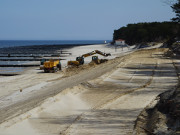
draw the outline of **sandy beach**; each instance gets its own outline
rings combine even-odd
[[[169,50],[166,48],[158,48],[163,44],[157,44],[159,45],[143,49],[138,49],[134,46],[115,49],[113,46],[107,45],[80,46],[68,49],[67,51],[71,53],[72,55],[66,57],[66,60],[62,60],[62,71],[55,73],[45,73],[37,68],[32,68],[24,72],[23,74],[15,76],[1,77],[0,84],[0,135],[70,135],[105,134],[122,135],[135,134],[137,133],[134,128],[136,120],[142,111],[149,105],[156,101],[158,95],[166,91],[174,89],[178,83],[177,69],[175,66],[179,67],[179,60],[175,60],[164,58],[164,54]],[[94,50],[99,50],[103,52],[111,53],[111,56],[107,57],[108,61],[98,65],[89,65],[91,57],[85,58],[85,65],[78,68],[67,69],[67,60],[75,60],[76,57]],[[98,55],[100,59],[105,57]]]

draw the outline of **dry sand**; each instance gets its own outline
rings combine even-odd
[[[82,70],[77,70],[77,73],[71,76],[71,74],[65,74],[62,72],[54,74],[41,74],[36,71],[31,70],[25,74],[24,78],[20,79],[23,75],[13,77],[3,78],[0,85],[1,91],[6,89],[10,92],[2,92],[0,114],[1,125],[0,126],[0,135],[40,135],[79,134],[121,134],[133,134],[135,121],[143,109],[148,105],[162,92],[172,89],[177,85],[178,79],[172,60],[163,57],[164,52],[168,49],[151,49],[147,50],[142,50],[117,58],[110,60],[106,63],[100,65],[87,67]],[[111,58],[122,55],[122,52],[114,52],[114,48],[107,48],[113,55]],[[73,49],[73,57],[77,56],[79,48]],[[85,51],[82,47],[82,52],[92,50],[86,47]],[[103,49],[102,45],[98,45],[94,50],[98,48]],[[22,88],[23,92],[18,92],[20,88]],[[175,63],[179,63],[178,59]]]

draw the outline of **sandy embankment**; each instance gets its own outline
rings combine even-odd
[[[3,122],[6,118],[10,116],[10,114],[15,114],[11,117],[15,117],[17,112],[17,115],[26,111],[30,109],[29,108],[24,110],[22,105],[21,105],[25,100],[29,101],[28,104],[24,103],[28,107],[30,102],[32,107],[32,108],[41,101],[46,98],[56,94],[62,90],[68,87],[71,87],[78,84],[78,82],[82,82],[84,80],[82,79],[77,82],[75,80],[74,83],[70,83],[66,85],[65,83],[69,79],[67,79],[62,82],[60,82],[61,88],[58,89],[58,87],[54,87],[54,83],[55,81],[60,79],[64,76],[63,72],[52,74],[51,73],[47,74],[44,73],[37,68],[36,69],[28,70],[23,74],[22,75],[7,77],[1,77],[0,82],[0,115],[0,122]],[[115,51],[114,47],[103,45],[92,45],[88,46],[84,46],[71,48],[72,49],[66,50],[71,53],[73,54],[64,58],[67,60],[62,60],[63,71],[66,67],[66,65],[68,60],[75,60],[76,57],[81,55],[95,50],[99,50],[105,52],[111,53],[113,55],[107,59],[111,59],[115,57],[121,53],[122,49],[120,48]],[[91,57],[85,59],[85,63],[89,63],[91,61]],[[40,99],[39,101],[37,97],[43,93],[44,93],[44,90],[46,94],[41,96],[41,97],[45,97]],[[131,47],[130,50],[128,48],[124,48],[123,52],[131,51]],[[16,110],[10,109],[15,106],[16,106]],[[99,55],[98,54],[99,58],[105,58]],[[20,90],[24,91],[21,94]],[[100,73],[100,75],[102,74],[104,73]]]
[[[140,51],[121,58],[117,58],[101,65],[84,70],[70,78],[71,80],[65,78],[64,81],[55,79],[48,84],[47,91],[45,87],[44,90],[35,93],[41,98],[49,91],[53,91],[58,93],[57,89],[65,88],[65,90],[57,95],[46,100],[41,106],[37,107],[30,111],[3,123],[0,126],[0,133],[4,135],[8,134],[17,135],[31,134],[38,135],[65,134],[132,134],[135,120],[140,113],[151,101],[155,99],[158,94],[170,89],[177,85],[177,79],[176,71],[171,60],[162,58],[163,53],[167,50],[161,49]],[[72,88],[67,88],[64,86],[65,82]],[[6,102],[3,100],[2,104]],[[23,106],[28,108],[28,103],[27,106]],[[31,96],[33,95],[29,94],[27,95]]]
[[[43,88],[50,83],[57,79],[62,77],[64,75],[62,72],[45,74],[42,70],[39,70],[39,68],[33,68],[35,69],[28,70],[24,72],[24,74],[16,76],[12,76],[8,77],[1,76],[0,83],[0,98],[6,97],[11,95],[13,98],[15,94],[16,95],[23,95],[18,91],[21,89],[25,92],[22,94],[24,94],[28,92],[31,92],[31,88],[33,92],[33,90],[37,90],[37,91],[43,87]],[[63,70],[65,70],[67,63],[68,60],[76,60],[74,59],[78,56],[81,56],[82,54],[90,52],[95,50],[99,50],[107,53],[111,53],[112,55],[113,56],[106,57],[108,59],[112,59],[119,55],[129,51],[134,47],[129,48],[131,49],[125,48],[124,48],[123,52],[121,48],[119,48],[115,53],[115,51],[114,47],[108,47],[105,45],[92,45],[88,46],[80,46],[72,48],[67,50],[69,52],[73,54],[71,55],[66,57],[62,57],[66,60],[62,60],[61,62]],[[91,61],[91,57],[87,57],[85,60],[85,63],[89,63]],[[100,55],[97,56],[100,58],[106,58]],[[11,99],[8,100],[12,100],[12,98],[10,97]]]

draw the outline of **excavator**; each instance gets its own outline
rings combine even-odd
[[[98,56],[92,56],[92,62],[94,62],[96,64],[100,64],[105,62],[109,60],[105,59],[99,59]]]
[[[67,65],[70,66],[70,65],[73,66],[77,66],[85,64],[84,63],[84,58],[91,56],[95,54],[99,54],[106,57],[108,56],[112,56],[111,55],[110,53],[105,53],[98,50],[95,50],[89,53],[83,54],[82,56],[76,57],[76,61],[68,61]]]

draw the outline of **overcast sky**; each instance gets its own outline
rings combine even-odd
[[[130,23],[144,22],[163,21],[168,21],[175,15],[169,5],[163,3],[162,0],[0,0],[0,40],[12,40],[16,39],[21,40],[105,40],[112,39],[113,31],[117,29]]]

